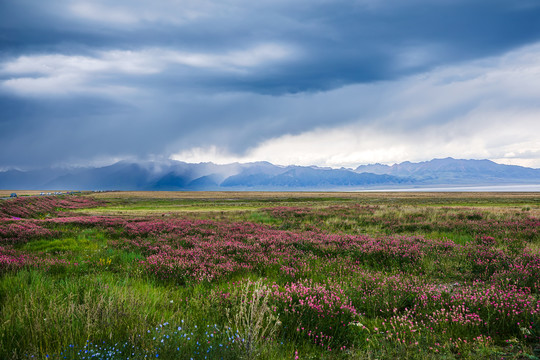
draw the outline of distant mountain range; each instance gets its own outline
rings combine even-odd
[[[405,177],[413,179],[417,183],[431,185],[466,185],[491,184],[495,185],[506,184],[540,184],[540,169],[536,169],[518,166],[498,164],[489,160],[466,160],[460,159],[447,158],[443,159],[434,159],[430,161],[417,163],[405,162],[391,166],[379,164],[358,166],[354,172],[365,173],[370,173],[382,175],[390,175],[398,177]]]
[[[109,166],[65,169],[50,168],[30,171],[9,170],[0,173],[0,189],[26,189],[47,190],[51,189],[78,190],[344,190],[433,186],[474,185],[540,184],[540,169],[498,164],[488,160],[463,160],[447,158],[417,163],[405,162],[391,166],[378,164],[360,166],[355,169],[334,169],[311,166],[278,166],[267,162],[239,163],[220,165],[209,163],[194,164],[171,160],[155,162],[128,162],[122,161]]]

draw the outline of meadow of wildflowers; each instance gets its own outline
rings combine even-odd
[[[131,215],[128,209],[142,206],[134,200],[114,198],[113,192],[110,199],[96,200],[90,196],[27,197],[0,201],[0,359],[36,358],[73,359],[231,359],[256,357],[274,359],[317,358],[506,359],[540,358],[540,224],[539,211],[540,197],[530,196],[523,199],[502,195],[476,205],[463,206],[461,202],[444,201],[443,206],[413,202],[388,203],[391,195],[385,195],[384,202],[367,203],[366,199],[296,200],[293,193],[285,202],[242,198],[242,204],[250,202],[250,210],[165,214]],[[126,214],[106,215],[107,206],[122,206]],[[212,210],[212,199],[200,198],[205,207]],[[146,197],[145,206],[154,206]]]

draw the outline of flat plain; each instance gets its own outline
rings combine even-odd
[[[106,192],[55,196],[24,196],[0,201],[0,359],[138,359],[151,358],[178,359],[226,359],[249,358],[276,359],[534,359],[540,357],[540,193],[513,193],[195,192]]]

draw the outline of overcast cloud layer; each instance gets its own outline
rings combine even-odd
[[[361,164],[428,160],[435,157],[486,158],[503,163],[540,167],[540,3],[536,0],[359,0],[355,1],[305,0],[144,1],[140,0],[21,0],[0,2],[0,169],[71,165],[108,164],[118,160],[171,158],[191,162],[208,161],[221,162],[266,160],[279,164],[288,164],[355,167]]]

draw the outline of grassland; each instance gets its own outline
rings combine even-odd
[[[113,192],[51,197],[25,197],[0,201],[0,359],[142,359],[146,358],[183,359],[244,359],[536,359],[540,357],[540,195],[536,193],[385,193]]]

